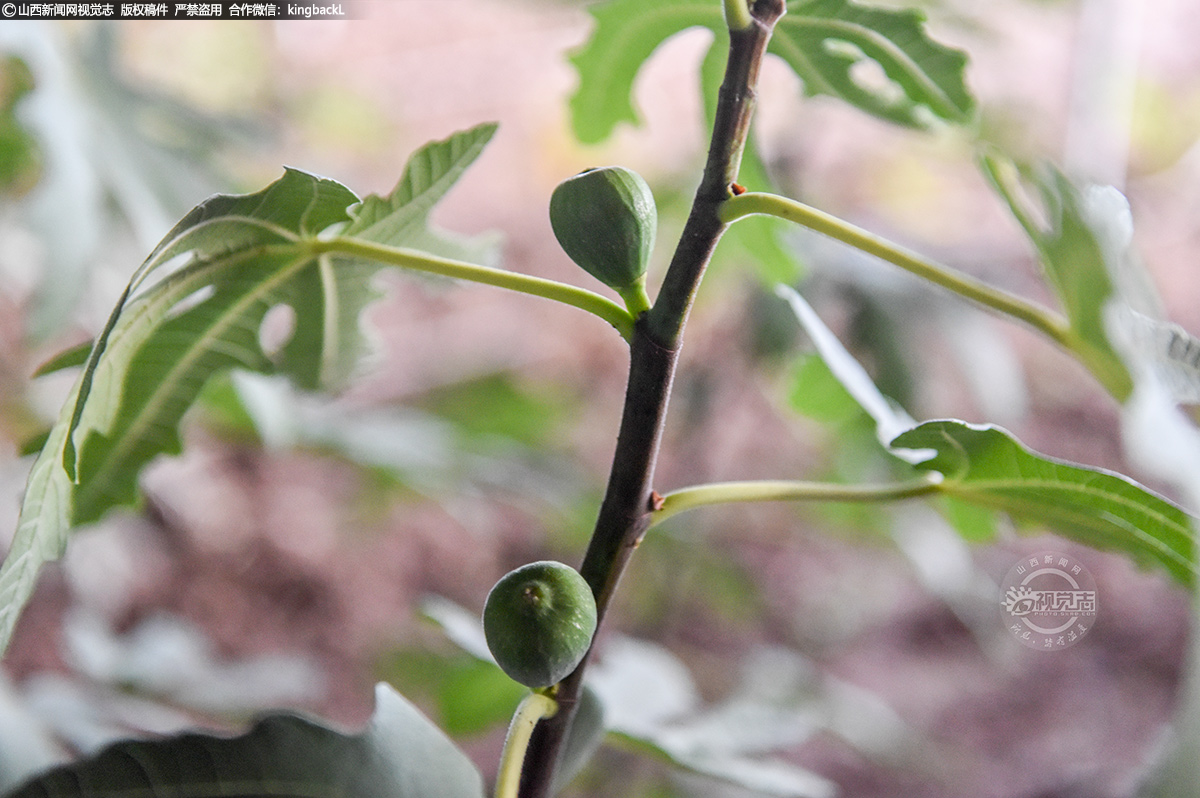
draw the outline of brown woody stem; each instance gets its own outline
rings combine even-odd
[[[631,339],[631,361],[623,414],[607,490],[580,572],[595,592],[601,624],[626,565],[650,522],[653,476],[684,327],[702,277],[725,226],[719,215],[720,206],[730,195],[730,185],[736,178],[749,129],[759,71],[773,27],[784,12],[784,0],[755,0],[750,9],[752,23],[731,33],[729,57],[719,95],[707,163],[687,221],[653,308],[639,317]],[[548,798],[552,791],[559,756],[576,708],[588,659],[557,687],[558,712],[535,729],[525,761],[520,798]]]

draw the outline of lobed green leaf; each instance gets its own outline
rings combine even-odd
[[[63,452],[63,464],[73,482],[80,482],[78,437],[88,435],[84,409],[101,409],[93,423],[102,431],[112,421],[112,396],[90,403],[93,382],[101,378],[110,394],[114,386],[122,384],[129,354],[151,334],[160,321],[188,299],[231,278],[245,264],[265,255],[268,248],[276,247],[276,257],[285,257],[289,244],[294,246],[304,234],[313,234],[346,217],[345,208],[357,198],[342,185],[288,168],[283,177],[260,192],[248,195],[216,195],[192,210],[174,227],[137,270],[89,352],[74,400]],[[180,257],[190,257],[189,265],[154,285],[150,295],[140,296],[136,308],[126,308],[153,273]],[[115,337],[116,352],[107,353]]]
[[[441,140],[428,143],[410,157],[396,186],[387,197],[368,196],[357,206],[350,209],[351,223],[342,231],[343,235],[382,244],[420,249],[450,257],[461,257],[468,248],[458,241],[429,231],[428,217],[431,210],[476,159],[494,135],[499,126],[495,123],[484,123]]]
[[[9,794],[7,798],[84,798],[91,795],[130,796],[150,794],[163,798],[182,798],[202,795],[211,798],[250,798],[260,796],[354,796],[358,798],[483,798],[483,780],[471,761],[411,704],[385,684],[376,688],[377,707],[369,726],[360,734],[346,734],[297,715],[278,714],[262,718],[246,735],[230,738],[194,733],[153,741],[122,741],[89,759],[52,769]]]
[[[975,101],[965,83],[966,54],[933,41],[926,32],[922,12],[868,7],[844,0],[791,0],[775,31],[768,51],[780,57],[800,76],[808,95],[824,94],[837,97],[875,116],[901,125],[923,127],[934,119],[961,125],[974,119]],[[575,135],[584,143],[602,142],[621,122],[640,123],[632,98],[633,85],[642,66],[666,39],[691,27],[703,27],[713,31],[722,50],[729,37],[719,3],[708,0],[612,0],[589,9],[596,23],[589,39],[571,58],[579,74],[579,84],[569,103]]]
[[[96,520],[113,507],[135,501],[137,476],[152,457],[179,451],[178,423],[212,376],[234,368],[286,374],[303,389],[342,383],[366,341],[358,326],[362,310],[375,296],[370,279],[380,266],[357,259],[318,254],[311,244],[322,233],[338,226],[399,245],[432,240],[424,224],[431,204],[442,196],[491,135],[493,126],[483,126],[418,150],[399,187],[388,200],[372,198],[352,212],[359,198],[337,182],[290,169],[277,181],[254,195],[217,195],[193,209],[167,235],[135,273],[89,353],[80,376],[32,468],[14,540],[0,572],[0,648],[5,647],[42,564],[61,555],[73,526]],[[268,312],[279,306],[291,307],[291,337],[275,352],[264,348],[262,328]],[[81,353],[76,349],[47,368],[64,367]]]
[[[0,647],[5,646],[42,564],[62,555],[72,526],[99,518],[108,508],[133,500],[138,472],[155,454],[178,450],[177,422],[213,372],[234,365],[263,369],[270,365],[258,342],[259,323],[269,307],[288,298],[288,281],[305,268],[318,268],[302,251],[301,237],[345,216],[345,207],[356,198],[344,186],[290,169],[281,179],[257,194],[238,196],[217,195],[191,211],[170,233],[138,269],[90,351],[81,374],[31,470],[14,539],[0,572]],[[156,271],[185,256],[190,260],[147,288],[146,283]],[[311,321],[297,318],[298,328]]]
[[[792,0],[787,5],[787,12],[777,25],[768,50],[784,59],[803,82],[806,94],[835,96],[866,112],[896,124],[925,128],[932,119],[960,125],[972,121],[976,103],[964,80],[967,54],[936,42],[926,33],[923,13],[916,9],[897,10],[869,7],[845,0]]]
[[[591,6],[589,10],[595,21],[592,33],[586,44],[570,57],[579,75],[579,85],[570,99],[571,119],[576,136],[584,143],[597,143],[606,139],[620,122],[639,123],[640,118],[632,102],[633,84],[643,64],[664,41],[682,31],[698,26],[725,33],[721,4],[710,0],[614,0]]]
[[[858,405],[876,420],[879,435],[890,452],[919,470],[940,472],[944,477],[939,486],[944,514],[965,539],[978,542],[990,538],[994,531],[994,512],[1003,512],[1021,522],[1044,527],[1093,547],[1123,552],[1141,564],[1157,564],[1186,586],[1193,586],[1199,567],[1196,561],[1194,520],[1186,511],[1122,475],[1057,460],[1030,451],[1008,433],[996,426],[977,426],[953,419],[916,424],[886,402],[854,359],[837,342],[799,295],[789,289],[781,289],[814,341],[829,372]],[[814,401],[816,410],[826,410],[817,396],[806,394],[798,406],[803,409]],[[834,408],[844,407],[845,399],[839,399]],[[819,379],[823,373],[809,369]]]
[[[974,505],[1005,512],[1018,521],[1042,526],[1092,547],[1122,552],[1140,563],[1159,565],[1185,586],[1194,586],[1197,572],[1194,521],[1184,510],[1120,474],[1063,462],[1032,452],[1001,428],[948,420],[926,422],[894,438],[893,447],[932,451],[931,457],[915,465],[920,470],[941,472],[945,478],[940,487],[943,494]]]

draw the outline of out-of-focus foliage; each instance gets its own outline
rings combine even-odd
[[[36,141],[23,124],[18,113],[18,105],[35,87],[33,75],[27,63],[18,56],[9,56],[0,66],[0,189],[6,194],[19,196],[27,192],[38,179],[40,157]]]
[[[217,176],[216,156],[262,136],[261,128],[243,119],[210,113],[130,81],[117,63],[120,41],[118,26],[90,25],[70,37],[65,31],[35,23],[13,23],[0,34],[0,52],[7,54],[3,135],[12,146],[0,148],[12,173],[6,180],[19,181],[23,221],[45,249],[44,268],[37,277],[35,298],[26,326],[34,339],[43,340],[62,331],[91,281],[100,248],[119,241],[110,228],[127,226],[146,249],[198,199],[214,191],[225,181]]]
[[[482,798],[483,780],[471,761],[412,705],[385,684],[376,688],[376,711],[369,727],[360,734],[348,735],[294,714],[266,716],[243,736],[229,738],[194,733],[156,741],[127,741],[116,744],[91,758],[46,772],[10,794],[14,798],[55,795],[64,798],[102,793],[124,793],[143,788],[149,778],[161,794],[177,796],[201,794],[227,797],[252,795],[345,793],[372,798],[423,798],[434,794],[448,798]]]

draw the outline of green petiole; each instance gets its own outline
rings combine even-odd
[[[727,27],[731,31],[740,31],[750,27],[753,21],[749,8],[750,0],[724,0],[724,15]]]
[[[393,247],[348,237],[334,237],[309,240],[307,245],[314,255],[331,254],[361,258],[417,271],[485,284],[549,299],[587,311],[612,325],[626,341],[631,340],[635,320],[633,315],[615,302],[592,291],[556,281],[436,256],[415,250]]]
[[[520,703],[510,724],[502,752],[495,788],[495,798],[517,798],[520,785],[520,780],[526,752],[534,729],[539,721],[554,715],[558,709],[558,703],[548,695],[542,692],[533,692]]]
[[[651,515],[650,527],[654,527],[674,515],[703,506],[732,503],[775,501],[877,502],[903,500],[928,495],[938,491],[943,477],[935,472],[923,478],[907,482],[873,485],[851,485],[798,481],[752,481],[713,483],[685,488],[666,494]]]
[[[793,222],[870,254],[986,307],[1023,322],[1070,351],[1075,349],[1068,322],[1048,309],[988,285],[974,278],[937,263],[883,238],[855,226],[837,217],[791,199],[769,193],[749,192],[728,198],[721,206],[719,215],[722,222],[729,223],[753,214],[770,215]]]
[[[631,285],[620,289],[616,289],[624,302],[629,314],[635,319],[643,313],[651,309],[651,304],[646,289],[646,280],[644,274],[640,279]]]

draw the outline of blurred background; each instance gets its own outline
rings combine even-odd
[[[624,387],[627,350],[612,329],[571,309],[491,289],[384,274],[385,297],[368,314],[378,351],[341,397],[304,396],[278,380],[241,374],[214,382],[186,422],[184,455],[159,461],[143,475],[144,504],[79,532],[64,560],[45,572],[3,664],[0,763],[24,744],[27,762],[50,762],[131,734],[156,734],[199,723],[234,729],[264,708],[295,707],[349,725],[370,717],[373,682],[387,679],[461,741],[490,775],[518,689],[447,637],[460,613],[477,614],[492,583],[511,567],[540,558],[579,562],[607,476]],[[290,166],[333,177],[361,195],[391,191],[412,149],[488,119],[501,123],[496,138],[434,214],[440,227],[486,241],[503,267],[598,288],[556,248],[545,211],[554,184],[588,166],[617,163],[639,170],[653,186],[662,218],[652,284],[684,219],[707,143],[695,70],[711,38],[700,30],[675,37],[656,53],[635,84],[642,124],[591,148],[574,141],[565,105],[576,79],[567,58],[591,26],[585,3],[546,0],[367,0],[360,21],[8,24],[0,28],[0,512],[10,536],[31,459],[21,450],[56,414],[73,376],[30,377],[48,357],[95,334],[136,266],[186,210],[214,192],[255,192]],[[704,718],[738,738],[735,707],[783,707],[776,728],[743,752],[818,774],[853,796],[1127,796],[1173,709],[1188,625],[1187,597],[1160,575],[1048,536],[964,545],[928,507],[763,506],[693,511],[656,530],[640,548],[599,648],[602,678],[654,662],[680,693],[663,705],[673,721]],[[764,265],[736,246],[722,246],[690,323],[657,480],[660,492],[705,481],[755,478],[870,479],[884,468],[870,425],[832,388],[818,391],[820,365],[770,285],[782,276],[798,286],[886,391],[916,417],[1001,423],[1038,452],[1124,470],[1115,405],[1078,365],[1040,339],[826,241],[779,228],[780,258]],[[969,83],[979,99],[981,135],[1022,158],[1054,160],[1079,179],[1116,185],[1131,199],[1138,247],[1176,323],[1200,333],[1200,147],[1200,21],[1181,0],[949,0],[924,4],[936,39],[970,51]],[[782,191],[1020,294],[1051,302],[1028,244],[976,168],[970,134],[894,129],[827,98],[805,99],[789,70],[767,63],[755,132],[762,157]],[[1077,555],[1097,578],[1101,617],[1084,643],[1054,654],[1026,650],[1004,634],[996,585],[1022,554],[1050,548]],[[574,796],[746,795],[745,789],[681,774],[614,741],[566,792]]]

